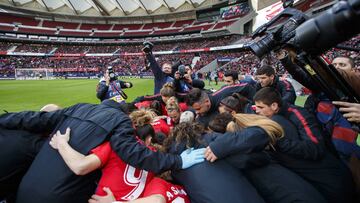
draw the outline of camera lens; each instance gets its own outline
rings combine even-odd
[[[267,34],[266,36],[261,39],[257,42],[251,43],[249,46],[253,53],[260,58],[261,58],[265,55],[269,53],[275,46],[275,42],[272,34]]]

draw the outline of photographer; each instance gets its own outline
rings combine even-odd
[[[115,98],[118,102],[123,101],[127,99],[127,95],[121,90],[125,88],[130,88],[133,86],[131,82],[125,82],[117,79],[117,78],[111,66],[109,66],[104,76],[100,81],[97,87],[97,98],[103,101],[103,100],[115,97]]]
[[[192,90],[192,72],[191,68],[188,67],[190,66],[180,65],[179,64],[178,71],[175,72],[175,78],[173,84],[174,82],[175,91],[181,93],[185,93],[190,91],[191,88]]]
[[[144,44],[144,48],[142,50],[145,54],[146,58],[150,64],[151,65],[149,65],[154,75],[154,84],[155,82],[154,94],[158,94],[165,83],[173,82],[174,78],[172,77],[173,73],[173,69],[171,63],[167,62],[163,63],[161,69],[160,67],[152,53],[152,49],[154,45],[150,42],[146,41],[142,44]]]

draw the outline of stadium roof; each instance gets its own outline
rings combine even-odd
[[[137,16],[158,15],[175,13],[176,12],[189,11],[204,7],[210,6],[225,1],[223,0],[0,0],[0,4],[17,8],[46,12],[57,14],[74,15],[81,16],[126,17]]]

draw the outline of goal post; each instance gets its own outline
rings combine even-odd
[[[18,80],[40,80],[42,79],[47,80],[54,79],[53,70],[54,69],[32,69],[16,68],[15,71],[15,79]]]

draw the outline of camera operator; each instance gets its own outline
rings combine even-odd
[[[172,77],[173,73],[173,69],[171,63],[167,62],[163,63],[161,69],[160,67],[158,63],[157,63],[153,54],[152,51],[153,46],[155,46],[150,42],[146,41],[142,44],[144,44],[144,48],[142,50],[145,54],[146,58],[150,64],[151,65],[149,65],[154,75],[154,84],[155,82],[154,94],[158,94],[165,83],[173,82],[174,78]]]
[[[192,88],[192,83],[193,79],[192,76],[192,72],[191,67],[190,69],[188,65],[187,67],[184,65],[179,65],[178,69],[179,70],[175,72],[175,78],[173,82],[174,83],[175,91],[179,93],[185,93],[189,92]]]
[[[131,82],[125,82],[117,79],[117,77],[113,70],[111,66],[109,66],[105,73],[103,78],[100,81],[97,87],[97,98],[101,100],[102,101],[106,99],[113,98],[115,98],[118,103],[127,99],[127,95],[121,90],[125,88],[130,88],[133,86]]]

